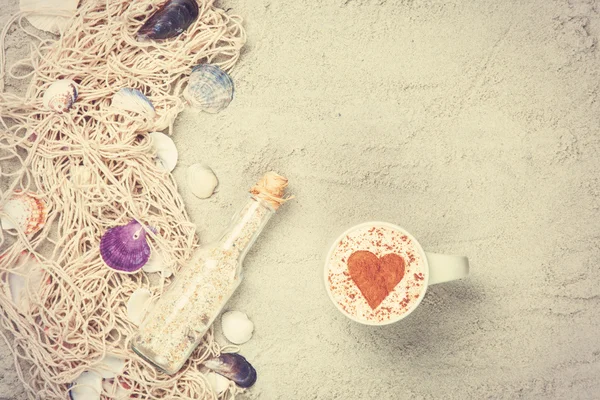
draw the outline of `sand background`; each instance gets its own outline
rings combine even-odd
[[[242,59],[233,73],[237,96],[229,108],[216,116],[184,111],[177,120],[174,138],[182,157],[174,172],[189,211],[203,240],[213,239],[244,200],[244,192],[261,173],[272,168],[289,177],[296,199],[280,210],[246,259],[244,282],[228,307],[246,312],[256,325],[255,336],[240,349],[257,368],[260,379],[245,399],[597,399],[600,394],[600,225],[600,121],[598,40],[600,33],[600,3],[582,0],[522,1],[357,0],[306,1],[239,0],[220,3],[245,17],[249,40]],[[401,323],[381,328],[357,325],[338,313],[328,298],[322,280],[323,259],[331,241],[350,224],[376,219],[399,223],[419,239],[426,250],[470,256],[472,273],[466,280],[431,287],[419,309]],[[208,162],[220,179],[219,192],[204,202],[193,197],[185,185],[185,168],[196,162]],[[7,346],[0,342],[0,400],[24,399]],[[23,56],[28,49],[22,35],[13,34],[7,42],[9,60]],[[0,0],[0,26],[16,8],[16,0]],[[8,90],[24,88],[10,81]]]

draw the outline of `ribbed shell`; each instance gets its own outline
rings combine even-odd
[[[141,269],[148,260],[150,255],[151,250],[146,240],[146,233],[139,222],[134,220],[126,225],[114,227],[106,231],[102,237],[100,243],[100,253],[105,263],[111,268],[120,272],[131,273]]]
[[[34,193],[30,192],[15,191],[15,193],[2,207],[2,212],[12,218],[12,221],[5,217],[1,220],[2,229],[21,229],[27,235],[37,232],[44,227],[47,219],[48,210],[44,201],[36,197]]]
[[[131,88],[123,88],[116,92],[113,96],[111,105],[119,109],[133,112],[144,115],[151,118],[155,117],[156,114],[155,109],[152,103],[140,90]]]
[[[234,93],[234,83],[228,74],[217,65],[207,64],[200,64],[193,69],[190,75],[188,85],[182,94],[191,106],[210,113],[217,113],[227,107],[233,99]]]

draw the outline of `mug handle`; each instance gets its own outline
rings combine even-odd
[[[429,285],[440,283],[463,278],[467,276],[469,272],[469,265],[468,258],[464,256],[457,256],[426,252],[426,256],[429,264]]]

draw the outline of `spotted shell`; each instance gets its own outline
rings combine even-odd
[[[184,97],[192,107],[196,108],[209,113],[217,113],[224,109],[229,105],[233,98],[234,92],[234,83],[228,74],[217,65],[207,64],[201,64],[193,68],[190,75],[188,84],[183,93]]]
[[[75,81],[63,79],[53,82],[44,93],[42,100],[45,108],[52,110],[58,113],[66,112],[70,109],[77,99],[78,95],[77,87]]]
[[[44,201],[36,196],[33,192],[24,192],[17,190],[11,198],[2,206],[1,211],[4,215],[1,220],[1,225],[3,230],[20,229],[27,235],[35,233],[42,229],[45,225],[48,213],[47,207]]]

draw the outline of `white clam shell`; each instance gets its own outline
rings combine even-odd
[[[183,96],[188,102],[193,107],[209,113],[216,113],[227,107],[233,99],[234,91],[234,83],[228,74],[217,65],[207,64],[201,64],[193,68],[189,78],[188,84],[183,92]]]
[[[148,135],[151,137],[156,154],[155,160],[158,165],[163,167],[166,171],[171,172],[176,166],[178,159],[178,152],[174,142],[170,137],[160,132],[153,132]]]
[[[142,92],[137,89],[127,88],[123,88],[116,92],[113,96],[111,105],[119,109],[133,112],[144,115],[150,118],[154,118],[156,115],[155,109],[152,103]]]
[[[42,285],[43,275],[43,269],[36,259],[28,254],[21,254],[17,261],[20,265],[8,274],[8,292],[13,303],[20,312],[27,312],[30,307],[30,292],[35,292],[39,291]]]
[[[219,395],[228,389],[231,381],[225,377],[221,375],[211,371],[206,374],[207,379],[214,392]]]
[[[61,31],[65,31],[69,27],[70,19],[74,15],[80,0],[20,0],[20,11],[25,12],[27,19],[35,28],[55,34],[59,34]]]
[[[131,322],[136,325],[140,325],[147,312],[151,306],[151,299],[152,295],[150,291],[144,288],[140,288],[133,292],[131,296],[126,305],[127,315]]]
[[[122,373],[125,367],[125,359],[119,356],[111,354],[106,354],[104,358],[101,361],[94,365],[92,369],[97,373],[104,379],[109,379],[114,378]]]
[[[102,377],[94,371],[85,371],[71,384],[73,385],[70,389],[70,396],[72,400],[100,400],[102,389]]]
[[[213,193],[218,184],[218,180],[211,168],[203,164],[194,164],[188,167],[186,177],[188,186],[191,192],[197,197],[202,199],[209,198]]]
[[[45,108],[61,113],[70,109],[75,102],[78,96],[77,84],[71,80],[64,79],[53,82],[44,93],[42,100]]]
[[[245,313],[238,311],[228,311],[223,314],[221,318],[222,331],[224,335],[231,343],[238,344],[243,344],[250,340],[255,326]]]

